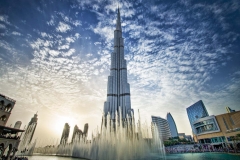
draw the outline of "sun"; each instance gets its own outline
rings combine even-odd
[[[54,130],[54,134],[55,132],[59,137],[60,140],[61,136],[65,123],[68,123],[70,126],[70,134],[71,133],[74,127],[77,123],[76,119],[75,119],[71,117],[59,116],[55,119],[53,119],[55,120],[51,122],[52,124],[52,129]],[[72,134],[68,135],[70,136]]]

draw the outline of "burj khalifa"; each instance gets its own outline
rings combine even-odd
[[[126,61],[124,58],[124,40],[122,37],[122,29],[121,25],[120,12],[118,7],[117,13],[116,30],[115,28],[114,35],[114,50],[111,54],[111,59],[110,76],[108,76],[107,91],[107,101],[104,102],[104,116],[107,116],[107,114],[110,114],[111,120],[115,120],[115,114],[117,113],[121,113],[122,115],[122,119],[126,119],[128,114],[129,117],[131,117],[131,112],[133,112],[133,109],[131,109],[130,88],[130,86],[127,80],[127,66]]]

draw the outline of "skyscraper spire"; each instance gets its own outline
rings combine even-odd
[[[127,81],[127,68],[126,61],[124,58],[124,40],[122,37],[122,30],[121,26],[120,11],[118,6],[117,14],[116,29],[114,32],[114,50],[111,54],[111,61],[110,76],[108,76],[107,95],[107,100],[104,104],[104,116],[105,116],[109,113],[110,113],[111,119],[115,121],[115,113],[120,111],[123,119],[127,118],[127,113],[131,118],[131,113],[133,110],[131,109],[130,92],[130,86],[128,82]]]
[[[118,12],[117,15],[116,30],[118,30],[122,31],[121,24],[120,12],[119,5],[117,11]]]

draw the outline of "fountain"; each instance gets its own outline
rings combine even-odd
[[[134,115],[128,116],[125,120],[121,120],[121,111],[119,115],[116,111],[115,117],[119,120],[114,123],[111,119],[109,113],[105,119],[103,115],[103,123],[106,119],[106,125],[102,125],[100,134],[98,130],[92,134],[92,140],[87,140],[86,137],[77,136],[71,143],[61,144],[57,146],[50,146],[43,148],[36,148],[34,152],[39,154],[48,155],[66,156],[83,158],[95,160],[119,160],[140,159],[144,159],[148,157],[152,153],[156,153],[164,159],[165,157],[165,149],[160,138],[159,137],[157,127],[154,123],[151,127],[152,135],[152,139],[142,136],[147,133],[146,129],[142,129],[141,125],[140,116],[136,126],[135,123]]]

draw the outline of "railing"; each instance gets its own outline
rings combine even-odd
[[[0,138],[8,139],[12,139],[17,140],[21,138],[18,136],[12,136],[14,137],[0,135]]]

